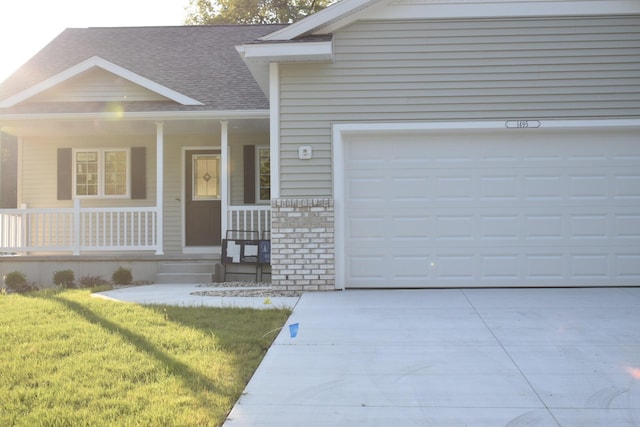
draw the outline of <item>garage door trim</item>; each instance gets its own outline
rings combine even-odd
[[[343,291],[346,287],[345,218],[345,155],[349,136],[371,133],[386,133],[395,135],[417,131],[424,132],[446,131],[457,132],[487,130],[498,131],[502,129],[513,133],[513,119],[503,121],[471,122],[438,122],[352,123],[334,124],[332,128],[333,146],[333,188],[335,207],[335,288]],[[536,132],[553,129],[570,129],[583,130],[593,128],[607,128],[612,129],[636,127],[640,128],[640,119],[613,119],[609,120],[547,120],[543,121],[533,120],[519,120],[521,127],[516,131],[527,132]],[[535,127],[527,127],[528,122],[535,123]]]

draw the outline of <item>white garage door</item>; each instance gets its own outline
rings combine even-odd
[[[551,286],[602,285],[640,285],[640,135],[638,130],[549,131],[540,129],[502,131],[387,133],[349,136],[344,139],[344,209],[343,268],[346,287]]]

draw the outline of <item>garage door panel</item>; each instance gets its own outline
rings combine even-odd
[[[479,255],[479,263],[480,273],[482,280],[496,281],[496,283],[507,281],[517,282],[520,278],[521,269],[519,256],[513,253],[499,253]]]
[[[498,213],[499,214],[491,214],[479,215],[478,225],[479,227],[479,238],[483,240],[489,240],[493,241],[498,240],[505,240],[512,241],[517,240],[520,234],[520,218],[518,215]]]
[[[359,287],[378,286],[526,286],[607,285],[638,284],[640,279],[640,138],[637,130],[575,131],[446,133],[368,135],[346,140],[345,179],[345,237],[344,246],[347,286]],[[371,168],[374,161],[379,169]]]
[[[429,239],[429,231],[432,227],[430,218],[418,214],[412,215],[404,215],[392,215],[390,220],[389,235],[392,241],[404,243],[411,241],[415,241],[420,242]]]
[[[623,174],[615,176],[615,198],[623,200],[640,200],[640,175],[634,174]]]
[[[474,215],[460,215],[456,214],[440,215],[436,214],[434,224],[434,236],[437,241],[470,241],[474,240],[475,236]]]
[[[518,193],[519,184],[517,175],[513,174],[504,174],[502,175],[496,175],[480,176],[479,179],[479,193],[478,193],[480,200],[492,202],[499,201],[515,201],[519,198]]]
[[[523,177],[523,185],[522,196],[525,200],[534,201],[542,201],[546,202],[563,200],[564,196],[564,186],[562,175],[559,175],[546,173],[544,174],[533,174]]]
[[[578,174],[574,175],[570,174],[568,177],[569,181],[569,199],[573,200],[586,201],[586,200],[599,201],[606,200],[609,196],[609,180],[607,176],[603,174]]]
[[[390,182],[390,192],[387,196],[389,202],[404,202],[423,203],[430,200],[434,197],[431,193],[432,186],[429,179],[425,177],[400,177],[396,178],[389,178]]]
[[[533,280],[542,284],[546,281],[562,282],[565,277],[565,273],[564,271],[565,265],[562,253],[554,252],[549,253],[529,254],[525,254],[524,259],[524,263],[525,279]]]
[[[629,213],[629,214],[622,213],[622,214],[615,215],[614,226],[614,235],[617,241],[635,240],[636,244],[640,245],[640,214]]]
[[[598,254],[574,254],[570,255],[571,276],[579,280],[607,280],[612,273],[612,264],[610,255],[605,253]]]
[[[387,198],[388,190],[388,185],[386,180],[382,177],[352,177],[350,180],[350,184],[347,192],[348,196],[354,203],[363,202],[367,203],[372,202],[385,203]]]
[[[387,235],[386,231],[386,220],[384,216],[367,214],[362,215],[353,215],[349,220],[347,238],[354,244],[362,243],[369,244],[375,243],[383,245]]]
[[[546,240],[558,241],[563,239],[564,235],[563,220],[563,215],[559,214],[525,214],[523,223],[524,227],[523,239],[527,241]]]
[[[608,227],[610,222],[608,216],[605,214],[582,214],[578,215],[569,215],[569,235],[572,239],[581,240],[585,239],[589,240],[594,239],[608,239],[609,235]]]
[[[626,254],[621,254],[616,257],[616,271],[618,276],[624,279],[628,279],[630,281],[626,284],[637,284],[637,280],[640,280],[640,254],[636,253],[630,253]]]
[[[350,276],[355,278],[362,283],[372,283],[372,286],[379,283],[384,283],[388,281],[387,279],[386,267],[388,264],[388,255],[381,253],[373,253],[365,254],[367,253],[356,256],[349,257],[346,264],[347,272]]]

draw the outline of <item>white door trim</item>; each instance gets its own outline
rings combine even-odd
[[[181,206],[181,234],[182,254],[210,254],[221,253],[221,247],[210,247],[198,246],[190,247],[186,245],[186,227],[185,210],[186,198],[185,187],[186,183],[185,179],[186,169],[186,152],[192,150],[221,150],[221,146],[217,145],[218,146],[182,146],[181,149]],[[220,215],[226,215],[226,212],[222,211]]]
[[[337,123],[332,125],[333,155],[333,187],[335,223],[334,247],[335,255],[335,289],[344,290],[346,285],[345,258],[345,216],[344,200],[345,194],[344,181],[345,177],[344,162],[346,145],[345,141],[349,135],[372,133],[397,133],[421,131],[450,131],[454,132],[480,130],[497,130],[502,129],[510,131],[519,130],[523,132],[535,132],[541,130],[558,129],[619,128],[640,127],[640,119],[580,120],[535,120],[516,120],[469,122],[422,122],[362,123]]]

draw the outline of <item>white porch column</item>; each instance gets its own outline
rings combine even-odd
[[[157,243],[156,255],[163,255],[163,235],[164,231],[163,220],[164,188],[163,184],[164,170],[164,141],[163,122],[156,122],[156,210],[157,208],[156,237]]]
[[[279,157],[280,143],[280,128],[279,117],[280,113],[279,108],[280,103],[279,84],[280,84],[278,63],[270,63],[270,87],[269,91],[270,97],[270,182],[271,200],[280,198],[280,161]]]
[[[224,240],[226,236],[230,188],[229,190],[229,157],[228,134],[228,121],[224,120],[220,120],[221,130],[221,205],[221,236]]]

